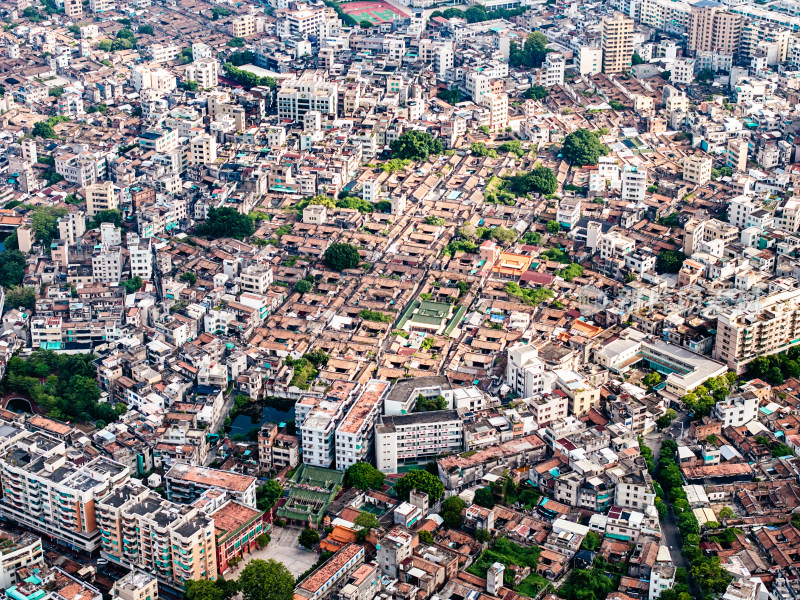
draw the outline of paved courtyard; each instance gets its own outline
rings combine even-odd
[[[270,530],[271,542],[267,547],[253,552],[245,557],[235,570],[226,573],[226,578],[238,577],[242,570],[251,560],[258,559],[266,560],[273,559],[284,564],[294,577],[303,573],[316,563],[319,555],[315,552],[309,551],[298,544],[298,537],[301,531],[299,528],[286,528],[274,527]]]

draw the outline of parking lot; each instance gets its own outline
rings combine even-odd
[[[299,528],[287,528],[273,527],[270,531],[271,541],[267,547],[246,555],[236,569],[225,574],[227,578],[238,575],[241,571],[251,560],[258,559],[266,560],[273,559],[284,564],[294,577],[303,573],[316,563],[319,555],[315,552],[309,551],[299,545],[298,538],[301,531]]]

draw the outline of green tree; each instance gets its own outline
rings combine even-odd
[[[298,541],[300,545],[310,550],[319,543],[320,539],[319,534],[314,530],[310,528],[306,527],[300,534],[298,537]]]
[[[181,83],[181,87],[185,90],[190,91],[195,91],[198,89],[199,85],[197,81],[189,80],[186,81]]]
[[[295,284],[294,289],[297,293],[304,294],[310,292],[312,288],[312,283],[305,279],[301,279]]]
[[[724,506],[719,512],[718,515],[720,519],[725,519],[734,518],[738,515],[728,506]]]
[[[553,194],[557,190],[558,182],[556,177],[552,170],[540,164],[528,173],[523,172],[507,178],[507,186],[509,190],[519,196],[525,195],[532,192],[547,195]]]
[[[364,29],[368,29],[372,27],[373,27],[373,25],[371,21],[364,19],[365,20],[361,20],[359,24],[360,28]]]
[[[480,528],[475,533],[475,538],[480,542],[485,543],[490,541],[491,537],[491,533],[486,529]]]
[[[454,105],[461,101],[461,94],[459,88],[453,88],[446,90],[440,91],[436,96],[449,104]]]
[[[515,67],[523,67],[528,69],[539,68],[544,61],[547,51],[547,38],[539,31],[529,34],[522,46],[515,42],[511,42],[510,47],[509,58],[510,66]]]
[[[137,276],[125,281],[121,281],[120,285],[125,288],[126,294],[131,294],[136,292],[142,287],[143,283],[141,277]]]
[[[197,278],[196,274],[187,270],[186,272],[182,273],[179,279],[190,284],[192,286],[196,284]]]
[[[498,226],[491,230],[491,238],[501,244],[508,244],[514,241],[517,237],[517,233],[515,230],[506,228],[502,226]]]
[[[428,545],[434,544],[434,537],[429,531],[425,530],[419,530],[419,539],[421,543]]]
[[[443,148],[440,140],[435,138],[429,133],[416,130],[411,130],[404,133],[398,138],[392,141],[390,145],[393,158],[401,159],[407,159],[419,161],[424,161],[431,155],[442,154]]]
[[[643,378],[642,382],[649,391],[652,391],[655,386],[661,382],[661,376],[658,372],[654,371],[649,373]]]
[[[254,233],[254,226],[252,218],[245,214],[242,214],[233,208],[229,207],[222,207],[218,208],[209,208],[207,221],[197,227],[197,232],[201,235],[216,239],[226,237],[238,239],[243,239],[250,236]]]
[[[547,222],[546,227],[548,232],[553,234],[558,233],[561,231],[561,225],[556,221],[552,220]]]
[[[596,165],[600,157],[609,154],[609,148],[600,142],[596,133],[586,129],[579,129],[566,136],[561,150],[563,158],[573,165]]]
[[[486,21],[488,17],[487,11],[485,7],[481,5],[474,5],[464,10],[464,17],[468,23],[476,23]]]
[[[24,276],[26,261],[25,256],[20,251],[11,249],[4,249],[0,254],[0,285],[7,288],[8,287],[18,286],[22,283]]]
[[[522,95],[525,99],[533,99],[540,100],[546,98],[548,94],[548,91],[546,87],[538,85],[534,85],[527,89]]]
[[[382,489],[385,481],[385,474],[368,463],[359,461],[348,467],[345,473],[345,481],[346,485],[363,490],[367,490],[371,489],[378,490]]]
[[[634,52],[632,56],[632,65],[634,66],[645,63],[644,62],[644,61],[640,55],[638,53]]]
[[[47,121],[40,121],[35,123],[32,132],[35,137],[41,137],[47,139],[57,139],[58,137],[55,133],[53,126]]]
[[[613,591],[616,587],[614,580],[606,575],[602,569],[593,569],[588,570],[584,569],[577,569],[573,570],[559,590],[559,596],[567,600],[603,600],[609,592]]]
[[[659,253],[656,262],[656,271],[659,273],[675,273],[679,272],[682,265],[687,257],[683,252],[676,250],[664,250]]]
[[[240,575],[238,581],[244,600],[292,600],[294,587],[294,577],[283,564],[272,559],[266,561],[257,559],[247,563]]]
[[[116,227],[122,227],[123,225],[121,212],[116,209],[111,209],[105,210],[98,211],[95,215],[92,226],[94,228],[99,228],[102,223],[111,223]]]
[[[584,538],[581,545],[581,549],[586,549],[592,551],[596,550],[600,546],[601,540],[600,536],[595,532],[590,530]]]
[[[518,157],[522,157],[525,153],[519,140],[512,140],[504,143],[500,145],[498,149],[503,152],[512,153]]]
[[[246,41],[242,38],[236,37],[228,41],[227,44],[230,47],[239,48],[244,46]]]
[[[49,206],[42,206],[34,209],[31,216],[33,229],[35,230],[37,240],[47,247],[51,244],[52,240],[58,236],[58,219],[68,213],[66,209]]]
[[[403,477],[397,480],[394,489],[396,495],[404,501],[408,501],[411,491],[415,489],[421,492],[428,494],[431,503],[435,502],[444,494],[444,487],[439,478],[426,471],[418,470],[412,470]]]
[[[270,479],[256,489],[256,497],[257,507],[259,510],[270,511],[277,501],[283,494],[283,490],[280,484],[274,479]]]
[[[466,508],[466,503],[459,496],[455,495],[444,500],[440,511],[440,515],[442,518],[445,526],[452,529],[459,529],[463,521],[462,511]]]
[[[356,268],[360,261],[360,256],[356,247],[352,245],[344,243],[331,243],[324,253],[323,260],[326,266],[335,271],[340,272],[344,270]]]
[[[63,87],[59,86],[55,86],[48,89],[48,95],[53,97],[58,98],[63,95],[64,91]]]
[[[363,544],[363,542],[369,534],[369,531],[374,528],[379,528],[380,524],[376,516],[368,512],[360,512],[354,521],[354,525],[360,528],[356,533],[356,541]]]
[[[474,495],[474,503],[480,506],[487,508],[493,508],[495,504],[494,497],[491,489],[487,487],[484,487],[477,489]]]
[[[7,288],[5,290],[5,308],[17,308],[22,307],[30,310],[35,307],[36,299],[36,292],[35,287],[31,286]]]
[[[142,34],[151,35],[153,35],[154,31],[153,27],[150,25],[146,24],[144,25],[140,25],[138,28],[138,32]]]
[[[184,596],[185,600],[225,600],[223,590],[217,585],[215,581],[204,579],[198,580],[187,580],[184,585],[185,591]]]

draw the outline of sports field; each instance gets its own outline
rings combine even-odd
[[[364,20],[368,20],[375,25],[392,20],[396,18],[405,18],[410,15],[382,0],[360,0],[339,4],[342,11],[351,16],[359,23]]]

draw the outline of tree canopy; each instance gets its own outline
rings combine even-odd
[[[658,273],[675,273],[679,272],[683,263],[687,257],[682,251],[674,250],[662,250],[657,257],[655,268]]]
[[[517,42],[511,42],[509,62],[512,67],[521,67],[531,69],[540,67],[544,61],[547,53],[547,38],[539,31],[530,33],[521,47]]]
[[[386,475],[368,463],[359,461],[348,467],[345,473],[345,481],[346,485],[363,490],[373,489],[378,490],[382,489]]]
[[[298,540],[301,545],[309,550],[319,543],[320,539],[319,534],[314,530],[307,527],[303,529],[298,537]]]
[[[240,575],[238,581],[244,600],[293,600],[294,578],[287,568],[281,563],[272,559],[266,560],[254,559],[246,565]]]
[[[240,213],[232,207],[221,207],[219,208],[209,208],[208,219],[197,227],[198,234],[215,239],[226,237],[235,238],[240,240],[252,235],[254,232],[254,224],[252,218],[248,215]]]
[[[561,150],[563,158],[573,165],[596,165],[600,157],[609,154],[609,148],[600,142],[597,133],[586,129],[579,129],[566,136]]]
[[[528,172],[521,172],[506,179],[507,182],[506,187],[517,196],[523,196],[529,193],[537,193],[545,195],[553,194],[557,190],[558,184],[557,178],[550,168],[540,165]]]
[[[416,130],[411,130],[404,133],[398,138],[392,141],[390,145],[393,158],[398,159],[407,159],[419,161],[424,161],[431,155],[441,154],[443,150],[441,142],[438,138],[435,138],[429,133]]]
[[[340,272],[347,269],[352,269],[357,267],[360,261],[360,256],[356,247],[345,243],[331,243],[325,251],[323,259],[326,266],[332,270]]]
[[[453,529],[459,529],[463,521],[461,513],[466,507],[466,503],[458,495],[452,496],[443,501],[440,513],[446,527]]]
[[[409,499],[410,493],[413,489],[428,494],[431,503],[436,501],[444,494],[444,487],[438,477],[426,471],[420,470],[413,470],[408,473],[397,481],[395,485],[394,490],[398,497],[406,501]]]
[[[280,484],[274,479],[270,479],[256,489],[256,496],[257,508],[260,510],[269,510],[274,506],[277,501],[283,494],[283,490]]]
[[[474,503],[480,506],[487,508],[493,508],[495,505],[494,496],[491,489],[487,487],[483,487],[476,490],[474,496]]]
[[[18,250],[7,248],[0,253],[0,285],[7,287],[17,286],[21,284],[24,278],[26,259],[24,254]]]
[[[546,87],[538,85],[534,85],[529,88],[522,94],[523,98],[528,99],[533,99],[540,100],[546,98],[549,92]]]

